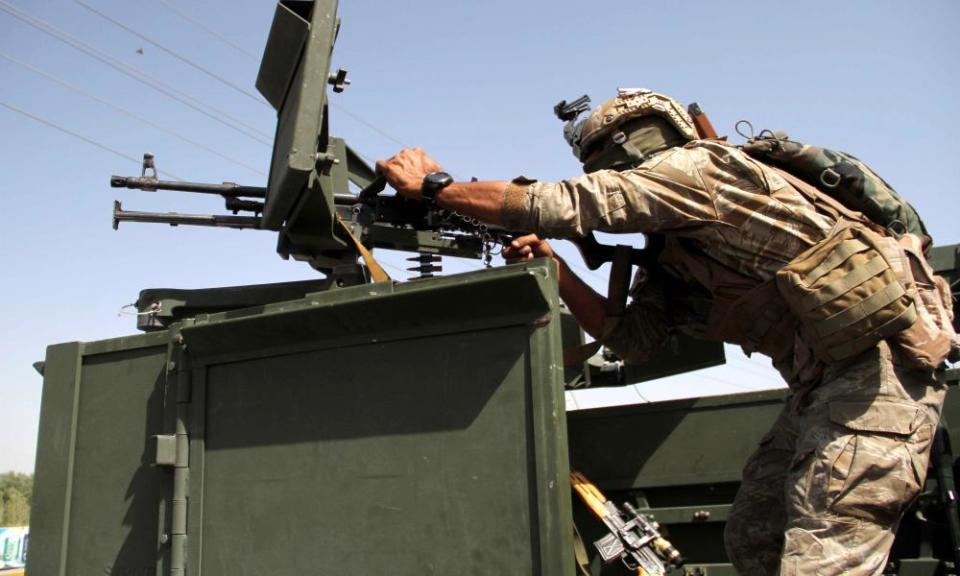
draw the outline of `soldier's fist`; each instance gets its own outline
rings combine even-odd
[[[432,172],[442,171],[442,166],[430,157],[423,149],[417,147],[410,149],[403,149],[398,153],[387,160],[381,160],[376,163],[376,172],[385,177],[388,183],[401,195],[405,197],[419,200],[421,197],[423,177]]]

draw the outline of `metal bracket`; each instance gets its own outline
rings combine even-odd
[[[331,73],[328,78],[328,83],[332,86],[335,93],[342,93],[346,86],[350,85],[350,81],[347,77],[348,71],[341,68],[335,73]]]
[[[158,466],[175,466],[177,458],[176,435],[156,435],[151,437],[151,450],[153,453],[153,465]]]
[[[317,152],[315,155],[315,160],[318,171],[323,174],[328,174],[333,165],[338,165],[340,161],[335,154],[327,152]]]

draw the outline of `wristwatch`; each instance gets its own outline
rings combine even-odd
[[[439,171],[427,174],[423,179],[422,184],[422,192],[421,194],[422,200],[431,204],[435,204],[436,195],[443,189],[453,183],[454,181],[451,175],[445,172]]]

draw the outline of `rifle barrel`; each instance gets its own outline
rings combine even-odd
[[[152,177],[119,176],[113,175],[110,180],[110,186],[116,188],[121,187],[148,191],[165,190],[212,194],[228,197],[240,197],[265,198],[267,191],[266,187],[244,186],[229,182],[224,182],[220,184],[201,183],[182,181],[170,181],[162,180]]]

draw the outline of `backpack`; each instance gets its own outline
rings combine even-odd
[[[760,137],[750,139],[742,149],[754,158],[772,166],[812,202],[836,216],[838,224],[825,239],[790,261],[776,276],[777,289],[801,324],[801,334],[822,361],[835,362],[850,358],[887,339],[899,349],[901,363],[930,371],[939,368],[945,359],[956,360],[960,352],[960,342],[953,328],[952,297],[944,279],[934,274],[924,255],[933,242],[916,210],[870,168],[851,155],[787,140],[786,136],[763,131]]]
[[[895,237],[909,233],[921,239],[925,251],[929,248],[932,241],[917,211],[894,190],[890,185],[859,159],[847,153],[809,145],[790,140],[781,132],[775,133],[765,130],[758,136],[747,141],[741,148],[750,156],[765,163],[785,170],[838,201],[850,210],[861,213],[874,223],[887,230]]]

